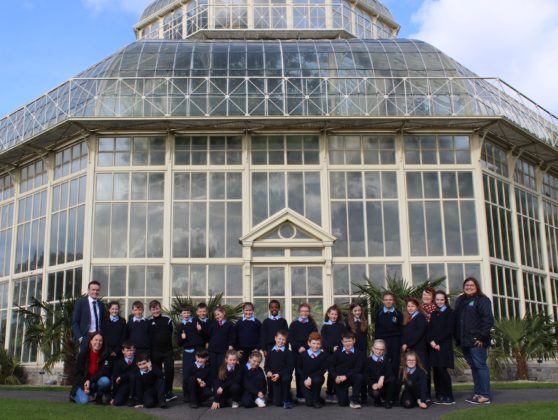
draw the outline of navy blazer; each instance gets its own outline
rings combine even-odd
[[[72,321],[72,334],[75,341],[78,342],[80,338],[87,336],[91,321],[90,305],[87,296],[76,301],[73,312]],[[105,316],[105,305],[98,299],[99,315],[99,328],[101,328],[101,324]]]

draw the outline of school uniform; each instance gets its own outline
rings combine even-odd
[[[324,382],[324,376],[327,369],[328,361],[328,357],[321,349],[318,353],[314,353],[309,349],[299,355],[297,369],[300,379],[300,386],[307,406],[321,405],[320,394],[321,389]],[[309,390],[303,383],[309,377],[312,382]]]
[[[189,370],[191,375],[186,379],[187,385],[187,393],[190,399],[190,403],[193,408],[199,407],[203,402],[211,396],[210,368],[208,362],[202,365],[195,361]],[[203,388],[199,385],[198,379],[202,381],[206,384]]]
[[[346,332],[347,328],[343,323],[339,322],[334,323],[328,320],[329,321],[325,321],[321,329],[322,343],[322,348],[331,360],[335,347],[342,348],[342,334]],[[333,395],[335,392],[334,379],[328,372],[326,391],[327,395]]]
[[[383,402],[392,406],[396,398],[397,388],[397,381],[391,365],[385,356],[378,357],[373,354],[366,359],[365,375],[368,394],[373,398],[375,406],[380,406]],[[377,383],[382,376],[384,378],[383,387],[379,390],[375,390],[371,387]]]
[[[177,327],[177,345],[182,348],[183,364],[182,363],[183,379],[183,396],[185,401],[189,400],[188,391],[188,379],[191,375],[195,360],[195,352],[200,349],[204,348],[204,342],[197,327],[199,325],[191,316],[190,318],[181,320]],[[186,338],[182,338],[183,332],[186,336]]]
[[[138,369],[136,364],[135,357],[133,356],[129,359],[121,357],[113,364],[112,383],[112,396],[115,406],[120,406],[126,404],[128,400],[132,395],[133,391],[131,387],[132,379]],[[119,377],[120,379],[119,383],[116,382]]]
[[[274,382],[270,379],[268,379],[268,385],[269,397],[272,398],[273,404],[277,406],[281,406],[286,402],[291,402],[291,395],[290,390],[294,365],[294,360],[292,352],[285,346],[281,347],[273,346],[268,353],[265,362],[264,370],[266,374],[269,372],[279,375],[279,379]]]
[[[236,341],[234,325],[226,319],[221,321],[213,321],[209,326],[208,332],[209,336],[208,348],[210,365],[210,375],[212,383],[216,380],[219,368],[223,362],[226,353],[230,346],[234,346]]]
[[[211,323],[211,320],[207,317],[204,318],[194,317],[194,321],[199,323],[202,327],[201,332],[200,330],[200,335],[202,338],[204,345],[205,349],[206,348],[209,341],[209,327]]]
[[[158,317],[153,317],[149,319],[149,333],[151,348],[151,359],[153,366],[164,372],[165,388],[165,394],[171,394],[174,378],[173,332],[174,328],[172,319],[164,315]]]
[[[222,379],[217,376],[214,387],[214,402],[224,405],[228,399],[232,399],[232,401],[239,403],[242,395],[242,381],[243,377],[242,368],[235,364],[231,369],[227,366],[224,379]],[[223,388],[223,393],[220,395],[216,394],[219,388]]]
[[[132,377],[133,394],[133,398],[135,405],[142,405],[146,408],[155,408],[158,403],[160,407],[166,407],[165,392],[165,380],[160,369],[155,366],[148,372],[143,372],[138,369]]]
[[[419,357],[421,362],[426,370],[429,370],[427,356],[426,358],[427,334],[428,324],[425,316],[421,312],[416,311],[403,328],[401,340],[401,345],[407,345],[407,351],[415,351]]]
[[[149,323],[144,317],[137,319],[133,315],[128,318],[128,322],[126,326],[126,340],[130,341],[134,344],[135,348],[135,355],[150,355]]]
[[[252,408],[256,407],[255,400],[260,392],[265,396],[267,391],[267,382],[264,371],[261,367],[256,368],[252,368],[249,363],[244,366],[242,384],[243,391],[241,399],[241,404],[246,408]]]
[[[353,331],[347,322],[347,330],[352,332],[355,337],[355,348],[367,355],[368,348],[367,350],[368,342],[368,330],[362,331],[361,326],[362,326],[362,322],[360,318],[354,318],[354,324],[355,328]]]
[[[447,369],[454,369],[454,360],[453,337],[455,321],[455,315],[452,309],[445,306],[432,313],[427,339],[428,343],[433,341],[440,346],[440,350],[435,350],[429,344],[430,352],[430,364],[433,370],[436,396],[441,399],[445,398],[453,400],[452,384],[450,376]]]
[[[114,317],[109,315],[109,318],[103,321],[102,328],[106,349],[113,362],[121,356],[122,345],[126,338],[126,321],[122,318],[118,316]],[[113,352],[116,356],[110,356]]]
[[[275,345],[275,337],[278,331],[283,330],[287,331],[289,326],[287,322],[284,318],[279,315],[275,316],[269,315],[262,323],[260,337],[261,341],[260,345],[260,349],[269,352]]]
[[[261,322],[254,317],[247,318],[243,316],[242,318],[238,320],[234,326],[235,330],[236,343],[234,344],[235,349],[240,350],[242,353],[240,360],[241,367],[248,361],[249,356],[252,351],[260,348],[261,338]]]
[[[340,406],[349,406],[349,387],[352,387],[352,392],[351,401],[358,404],[360,401],[360,397],[364,382],[364,353],[358,350],[354,347],[349,350],[341,347],[332,356],[329,369],[329,373],[333,380],[339,376],[346,376],[347,380],[338,384],[335,382],[335,390],[338,400]]]
[[[300,355],[299,348],[302,347],[308,351],[308,338],[311,332],[317,332],[317,325],[312,319],[303,319],[299,317],[290,324],[288,332],[288,341],[290,344],[294,360],[296,381],[296,398],[303,398],[303,391],[300,384],[300,376],[298,368]]]
[[[389,310],[384,307],[377,314],[375,322],[375,328],[374,339],[382,339],[386,344],[386,355],[388,360],[392,367],[393,372],[398,372],[401,361],[401,336],[403,324],[403,316],[397,309],[393,308]]]
[[[425,402],[427,398],[427,382],[426,373],[423,369],[416,367],[412,369],[406,368],[408,373],[407,378],[402,375],[400,379],[403,390],[401,396],[400,405],[405,408],[412,408],[418,405],[417,400],[421,399],[421,402]]]

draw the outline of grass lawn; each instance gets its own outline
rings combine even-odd
[[[515,420],[536,419],[547,419],[556,418],[558,411],[558,400],[551,402],[532,402],[516,404],[493,405],[456,411],[442,416],[442,420],[469,420],[476,417],[484,420],[497,419]]]
[[[119,420],[138,419],[154,419],[156,418],[133,409],[93,405],[79,406],[75,404],[41,401],[36,401],[12,399],[0,399],[2,418],[11,419],[23,418],[26,420],[36,420],[51,419],[55,420],[74,419],[82,419],[86,420],[97,419],[118,418]]]

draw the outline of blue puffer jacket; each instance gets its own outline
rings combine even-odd
[[[489,298],[483,295],[477,295],[469,297],[463,294],[457,299],[455,307],[455,337],[457,344],[463,347],[473,347],[476,340],[482,341],[485,347],[490,347],[491,332],[494,322],[491,302]]]

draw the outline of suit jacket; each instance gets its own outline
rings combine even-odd
[[[81,338],[87,336],[91,322],[91,315],[88,297],[85,297],[76,301],[73,312],[72,321],[72,333],[73,337],[76,342]],[[106,314],[105,305],[98,299],[99,315],[99,328],[101,328],[101,324]]]

